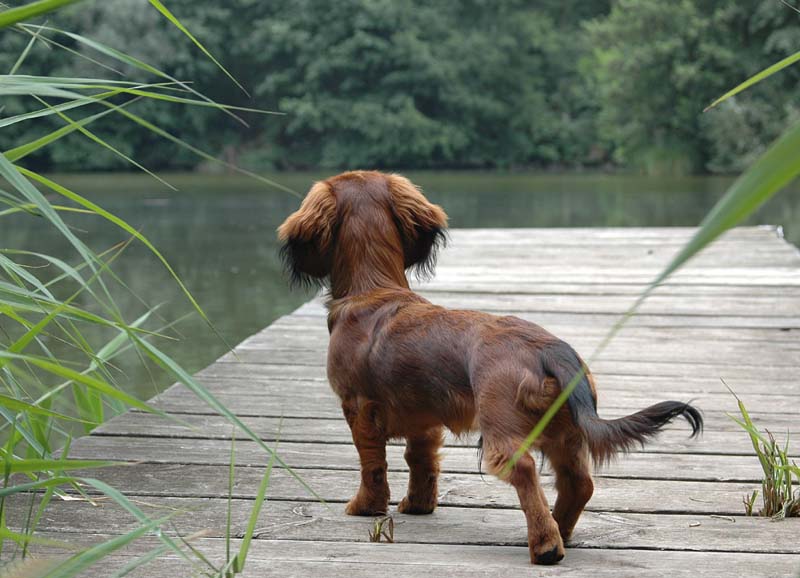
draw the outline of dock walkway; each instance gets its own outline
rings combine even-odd
[[[279,440],[279,453],[328,504],[319,503],[285,471],[275,469],[244,576],[452,577],[493,576],[692,577],[797,576],[800,571],[800,519],[777,522],[744,516],[742,498],[760,486],[760,468],[746,434],[725,415],[738,411],[721,378],[740,395],[757,423],[783,439],[789,430],[796,455],[800,444],[800,254],[772,227],[747,227],[732,231],[656,291],[592,367],[599,389],[600,416],[621,416],[663,399],[692,400],[705,414],[707,430],[700,441],[688,440],[689,425],[677,421],[652,444],[597,472],[595,494],[577,527],[564,561],[556,567],[530,567],[524,521],[514,489],[479,471],[474,438],[447,440],[440,483],[440,506],[432,516],[397,515],[393,507],[404,494],[407,472],[400,443],[388,450],[395,543],[368,543],[372,519],[345,516],[342,508],[358,487],[357,456],[339,406],[324,377],[327,334],[322,300],[313,300],[240,344],[236,350],[197,374],[198,379],[265,440]],[[517,229],[454,230],[433,280],[418,287],[424,296],[441,305],[515,315],[543,325],[588,357],[612,324],[694,232],[687,228]],[[186,389],[176,384],[152,402],[192,425],[191,429],[153,415],[129,411],[73,444],[71,457],[137,462],[90,473],[118,488],[154,518],[178,509],[174,523],[184,537],[201,532],[191,543],[214,560],[224,557],[232,426]],[[135,518],[107,500],[97,507],[81,501],[53,501],[40,525],[45,535],[91,545],[137,527]],[[235,535],[243,532],[268,457],[258,446],[237,433],[232,517]],[[202,575],[175,555],[166,555],[132,574],[151,578]],[[158,546],[156,538],[148,536],[114,557],[112,566],[128,562]],[[552,505],[552,478],[545,467],[544,483]],[[98,577],[112,573],[108,566],[92,570]]]

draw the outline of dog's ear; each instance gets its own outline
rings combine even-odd
[[[392,208],[403,238],[405,268],[415,267],[418,274],[422,276],[430,276],[435,268],[437,249],[446,243],[447,216],[442,208],[429,202],[418,188],[407,179],[399,175],[388,175],[388,186],[392,201]]]
[[[319,285],[331,271],[332,247],[337,215],[336,201],[333,192],[328,184],[323,181],[314,184],[304,199],[299,209],[288,217],[278,229],[278,238],[282,242],[281,255],[292,283],[296,285]]]

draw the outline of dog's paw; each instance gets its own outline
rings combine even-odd
[[[374,504],[364,503],[356,497],[349,501],[345,508],[345,512],[347,515],[358,516],[375,516],[386,515],[388,511],[388,504]]]
[[[552,565],[557,563],[565,557],[565,551],[563,542],[559,534],[556,539],[548,540],[535,545],[529,543],[530,556],[532,564],[543,565]]]
[[[563,547],[554,546],[552,549],[532,556],[532,563],[539,565],[554,565],[564,558],[565,555]]]
[[[400,502],[397,507],[397,511],[404,514],[415,515],[424,515],[432,513],[436,507],[436,502],[432,501],[424,503],[412,502],[407,495]]]

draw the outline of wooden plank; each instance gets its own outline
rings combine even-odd
[[[657,446],[653,449],[663,451],[635,452],[621,457],[614,463],[597,470],[595,476],[623,478],[759,482],[763,474],[755,455],[704,453],[690,453],[696,444],[677,432],[671,432],[678,442]],[[230,442],[225,440],[194,438],[105,437],[97,436],[74,442],[69,457],[89,459],[107,459],[158,464],[224,465],[230,462]],[[321,469],[357,471],[359,467],[358,455],[352,443],[288,442],[281,437],[278,452],[289,466],[296,469]],[[442,449],[442,466],[444,473],[478,473],[478,453],[475,447],[451,447]],[[264,451],[251,441],[242,441],[236,444],[238,464],[262,468],[267,458]],[[387,459],[390,471],[407,472],[407,466],[403,456],[404,446],[391,444],[387,449]],[[790,455],[797,456],[800,452],[795,450]],[[544,473],[549,473],[549,469],[545,464]]]
[[[591,573],[594,578],[663,578],[666,568],[674,578],[695,578],[699,575],[720,578],[739,578],[743,576],[762,576],[767,566],[771,578],[795,578],[800,559],[795,554],[774,554],[723,552],[683,552],[646,550],[568,549],[567,556],[559,565],[542,569],[530,567],[527,548],[516,546],[485,546],[459,545],[273,540],[256,539],[251,545],[244,576],[280,576],[284,578],[306,578],[310,576],[361,578],[374,578],[376,574],[401,578],[416,578],[423,576],[482,578],[501,575],[508,578],[524,578],[545,573],[549,576],[573,576]],[[143,556],[160,545],[156,538],[147,537],[127,548],[123,553],[104,560],[102,567],[93,567],[84,575],[88,577],[105,577],[135,557]],[[157,563],[136,569],[127,576],[149,578],[172,578],[189,575],[191,569],[183,559],[171,554],[160,557]],[[197,538],[192,544],[218,565],[224,561],[225,540],[211,538]],[[111,538],[108,534],[65,535],[60,533],[44,533],[44,537],[56,540],[65,538],[86,546],[103,542]],[[35,551],[52,553],[54,549],[38,546]],[[232,547],[238,551],[240,540],[232,540]]]
[[[497,241],[506,244],[523,241],[571,244],[589,246],[606,241],[638,242],[648,240],[684,243],[691,239],[697,232],[697,227],[673,227],[585,227],[509,228],[484,227],[451,229],[447,232],[452,240],[461,242],[470,241],[480,246],[484,242],[488,243]],[[727,231],[717,240],[720,245],[735,242],[768,243],[785,243],[782,227],[773,225],[758,225],[737,227]]]
[[[646,227],[565,227],[539,228],[530,227],[510,228],[484,227],[449,229],[449,235],[479,240],[501,238],[506,239],[529,238],[550,240],[557,239],[577,239],[579,243],[587,244],[602,238],[612,238],[633,239],[653,237],[660,238],[680,238],[687,240],[697,232],[697,228],[689,226],[664,226]],[[764,225],[740,226],[726,231],[720,238],[720,242],[726,242],[731,239],[746,238],[760,238],[774,242],[783,238],[782,227],[769,224]]]
[[[489,247],[479,258],[499,269],[512,270],[519,267],[528,268],[557,263],[576,268],[590,267],[618,267],[621,261],[633,268],[665,268],[679,251],[679,247],[669,248],[655,247],[647,249],[629,248],[625,247],[617,250],[605,249],[601,252],[588,251],[584,249],[565,251],[561,248],[542,247],[538,249],[523,249],[512,251],[505,247],[493,250]],[[743,251],[733,247],[703,252],[694,258],[691,266],[697,268],[758,267],[766,263],[774,267],[786,267],[797,266],[800,258],[791,248],[778,251],[772,249]],[[453,248],[442,253],[441,262],[443,266],[465,265],[477,262],[475,251],[463,251]]]
[[[633,342],[622,339],[611,343],[602,353],[600,359],[605,362],[614,361],[656,362],[662,363],[707,364],[711,361],[718,366],[723,364],[731,368],[744,364],[751,366],[761,363],[776,367],[790,368],[800,364],[800,347],[795,343],[785,343],[781,346],[760,348],[757,359],[753,354],[753,345],[749,343],[721,343],[707,344],[695,342]],[[304,349],[284,348],[262,348],[248,347],[226,355],[218,361],[227,361],[253,363],[267,361],[274,364],[314,364],[323,365],[326,361],[327,344],[309,350],[310,342]],[[593,352],[595,347],[585,345],[586,340],[580,339],[570,344],[587,359]]]
[[[721,378],[736,388],[739,379],[743,383],[750,383],[760,380],[764,383],[775,381],[785,383],[791,379],[791,368],[779,366],[775,367],[757,365],[757,359],[752,359],[752,365],[741,363],[683,363],[641,360],[629,361],[608,359],[601,357],[591,363],[592,373],[598,377],[598,389],[604,389],[605,375],[642,377],[642,382],[648,377],[672,377],[677,382],[681,378],[707,380],[709,391],[727,392],[721,384]],[[299,380],[326,381],[325,357],[317,360],[306,359],[307,363],[290,363],[291,359],[284,359],[285,364],[271,356],[260,363],[248,363],[234,360],[230,363],[215,363],[197,374],[198,379],[212,382],[227,379],[232,381],[245,379],[294,381]]]
[[[664,334],[641,336],[634,331],[628,331],[621,337],[617,337],[599,356],[600,361],[629,361],[636,362],[651,361],[693,364],[714,362],[715,365],[725,364],[734,367],[759,361],[766,365],[791,366],[796,363],[800,354],[800,333],[790,331],[768,330],[760,339],[731,339],[703,338],[699,336],[677,336],[668,337]],[[251,336],[236,348],[236,352],[225,355],[218,360],[251,363],[262,363],[267,362],[287,364],[287,356],[296,355],[296,365],[324,364],[328,345],[328,334],[319,328],[313,330],[305,325],[292,331],[265,332]],[[571,327],[561,331],[550,329],[588,359],[606,335],[585,335],[580,328]],[[754,348],[758,348],[759,354],[758,359],[752,359]]]
[[[711,344],[737,342],[743,342],[751,344],[762,344],[767,341],[771,346],[784,347],[796,347],[800,340],[800,332],[773,328],[732,328],[658,327],[632,327],[624,326],[614,340],[629,340],[633,342],[679,342],[690,341]],[[309,347],[326,347],[329,337],[326,322],[318,317],[308,317],[294,314],[279,319],[267,328],[243,340],[236,348],[237,350],[281,345],[285,348],[293,348],[302,349],[307,342]],[[558,323],[548,326],[548,330],[571,343],[582,338],[589,347],[596,346],[607,333],[607,329],[593,325],[572,325]]]
[[[306,379],[272,379],[261,377],[255,372],[232,378],[233,372],[226,371],[224,376],[206,375],[198,376],[198,382],[202,384],[232,410],[246,416],[279,415],[283,411],[287,417],[338,417],[340,413],[339,402],[322,376],[316,380]],[[622,409],[627,414],[666,399],[691,400],[702,410],[738,414],[736,399],[729,393],[710,390],[689,392],[680,388],[673,390],[666,388],[655,394],[647,389],[631,390],[603,388],[603,379],[598,379],[598,405],[601,416],[605,416],[605,409]],[[787,409],[796,407],[798,395],[760,394],[749,393],[739,390],[749,409],[760,414],[786,413]],[[194,392],[177,385],[152,400],[156,407],[168,412],[186,412],[199,405]],[[647,386],[647,380],[641,379],[642,386]],[[319,368],[319,373],[324,375],[324,368]],[[230,367],[241,369],[236,363]]]
[[[475,233],[468,235],[456,234],[450,236],[443,257],[452,253],[472,253],[478,259],[486,259],[487,254],[491,255],[505,251],[514,254],[536,253],[542,251],[580,252],[584,254],[594,253],[600,255],[614,254],[618,251],[626,251],[633,255],[641,252],[652,255],[672,254],[682,249],[688,241],[688,236],[665,237],[647,236],[640,239],[630,238],[570,238],[562,233],[558,236],[547,239],[537,236],[516,235],[502,232],[500,236],[489,235],[484,239]],[[762,253],[772,253],[778,255],[795,253],[794,247],[784,240],[754,236],[723,239],[704,249],[701,254],[727,253],[737,249],[753,254]]]
[[[465,242],[470,241],[480,246],[484,243],[499,242],[505,244],[525,241],[570,244],[582,246],[591,246],[604,240],[630,243],[649,241],[662,242],[667,241],[686,243],[698,230],[694,227],[596,227],[512,228],[485,228],[477,227],[466,229],[451,229],[448,234],[453,242]],[[737,227],[725,232],[717,242],[723,244],[737,241],[770,243],[783,242],[783,235],[781,227],[770,225]]]
[[[93,432],[93,436],[202,438],[228,440],[233,432],[236,439],[246,439],[240,430],[234,430],[227,419],[219,415],[181,414],[179,419],[190,427],[155,414],[132,412],[127,412],[102,425]],[[660,448],[676,453],[680,452],[681,443],[691,445],[691,453],[726,453],[751,455],[753,449],[742,428],[726,416],[706,415],[705,431],[700,439],[686,441],[687,425],[680,419],[671,424],[654,440],[646,446],[648,451]],[[285,417],[245,417],[241,420],[262,439],[302,442],[315,441],[326,443],[351,443],[350,432],[342,417],[314,418]],[[796,434],[800,433],[800,417],[796,414],[773,414],[766,422],[759,416],[752,416],[762,429],[768,429],[780,437],[790,431],[794,448]],[[476,443],[477,433],[456,436],[446,433],[446,446],[471,447]]]
[[[588,251],[585,246],[570,246],[545,244],[499,245],[488,244],[477,250],[475,246],[467,246],[453,243],[440,255],[443,266],[474,263],[489,263],[499,268],[512,268],[522,263],[527,266],[550,263],[563,263],[579,267],[588,265],[596,267],[609,264],[617,267],[622,260],[632,266],[664,267],[683,249],[681,244],[655,244],[651,245],[623,244],[606,245],[596,250]],[[693,259],[691,266],[695,268],[757,267],[766,263],[772,266],[796,266],[800,260],[795,249],[787,244],[720,244],[704,250]]]
[[[602,389],[621,389],[615,385],[624,379],[633,380],[641,387],[646,384],[651,387],[661,382],[670,381],[668,385],[671,391],[695,391],[690,389],[694,384],[706,391],[723,391],[722,378],[738,392],[769,393],[784,395],[798,394],[798,389],[791,381],[794,367],[783,359],[797,357],[795,353],[777,351],[773,356],[765,355],[766,358],[774,358],[777,362],[769,368],[753,365],[742,365],[740,356],[738,361],[731,355],[728,362],[713,357],[713,353],[703,353],[699,348],[694,356],[687,352],[684,357],[712,359],[714,363],[673,359],[667,359],[670,355],[659,352],[633,360],[622,360],[609,357],[619,351],[621,355],[628,355],[621,348],[604,351],[600,358],[591,363],[592,372]],[[266,378],[281,379],[279,367],[299,365],[314,367],[324,367],[326,356],[316,351],[248,348],[235,351],[237,355],[227,354],[219,359],[217,365],[231,363],[252,369],[252,377],[262,375]],[[294,368],[286,371],[287,379],[303,379],[301,370]],[[209,376],[225,377],[226,368],[218,367],[208,371]],[[319,372],[308,372],[315,379],[321,379]],[[757,346],[752,345],[750,350],[749,360]],[[241,379],[240,373],[230,379]],[[264,369],[259,372],[256,367]]]
[[[689,238],[678,235],[674,237],[644,236],[640,239],[629,237],[604,238],[598,237],[592,239],[579,233],[572,236],[562,230],[558,236],[527,235],[519,230],[497,233],[474,231],[467,234],[454,233],[451,237],[446,250],[441,253],[444,263],[466,256],[479,261],[507,258],[536,259],[543,256],[574,255],[579,259],[590,257],[587,261],[595,263],[603,258],[624,256],[630,262],[630,258],[645,257],[651,260],[670,260],[686,243]],[[761,256],[759,263],[773,265],[784,257],[798,259],[797,249],[783,240],[766,236],[748,236],[738,238],[732,237],[724,238],[703,250],[688,266],[695,268],[707,263],[713,266],[732,265],[738,262],[736,257]]]
[[[743,513],[742,498],[761,486],[754,482],[697,481],[682,479],[652,479],[597,476],[595,480],[595,494],[586,508],[590,511],[645,513],[696,513],[738,515]],[[228,466],[169,464],[148,464],[108,467],[102,470],[83,473],[101,479],[128,495],[143,497],[193,497],[224,498],[228,496]],[[454,473],[443,473],[440,477],[439,490],[440,504],[476,508],[518,508],[518,498],[513,488],[489,475]],[[297,469],[298,475],[327,503],[344,503],[354,495],[359,485],[359,475],[355,470]],[[293,477],[283,470],[272,470],[268,496],[272,500],[317,501],[315,497]],[[254,499],[268,458],[264,455],[260,467],[238,467],[233,497]],[[404,495],[407,483],[407,473],[398,471],[388,476],[393,505]],[[551,475],[543,475],[542,480],[548,500],[554,500]],[[715,476],[727,478],[726,471],[702,473],[707,479]],[[673,477],[680,478],[681,474],[677,471]],[[706,470],[715,466],[710,462]]]
[[[453,309],[469,309],[501,314],[508,312],[533,313],[541,314],[551,312],[600,315],[621,315],[627,312],[636,300],[635,296],[605,295],[524,295],[507,293],[501,294],[466,294],[438,292],[426,295],[434,304]],[[785,318],[794,325],[798,318],[798,298],[794,296],[727,296],[723,298],[701,295],[681,299],[663,295],[651,295],[640,307],[637,316],[645,318],[655,316],[675,318],[688,317],[718,318],[736,320],[746,318],[758,319]],[[303,314],[325,314],[321,304],[312,302],[298,309]]]
[[[677,352],[700,348],[724,355],[728,352],[741,354],[748,346],[768,343],[771,349],[783,352],[795,352],[800,350],[800,332],[773,328],[717,328],[697,329],[688,327],[680,328],[662,328],[624,327],[610,345],[612,352],[614,347],[633,347],[643,353],[653,349],[668,348]],[[319,318],[312,318],[311,323],[293,324],[282,323],[247,338],[237,347],[237,351],[250,349],[303,350],[325,351],[329,338],[325,322]],[[593,351],[608,333],[595,326],[550,325],[547,329],[576,348],[586,351]]]
[[[321,418],[331,418],[340,417],[342,412],[338,399],[324,382],[319,382],[323,389],[294,389],[292,381],[271,382],[254,379],[255,386],[236,387],[236,382],[225,381],[205,382],[219,400],[238,415],[247,417],[274,416]],[[644,392],[617,394],[601,393],[600,417],[610,418],[633,413],[664,399],[691,400],[705,413],[713,412],[720,417],[726,412],[735,414],[739,411],[734,402],[725,394],[711,394],[701,393],[691,396],[685,393],[659,392],[657,399],[652,393]],[[194,393],[182,387],[173,387],[152,400],[154,406],[168,413],[212,414],[217,412],[199,401]],[[787,408],[794,408],[797,402],[796,396],[779,396],[747,395],[747,407],[758,414],[768,417],[772,413],[785,414]]]
[[[581,517],[569,546],[573,549],[593,548],[680,550],[690,551],[753,552],[787,554],[797,553],[797,536],[800,531],[800,519],[789,519],[777,524],[766,518],[738,516],[646,514],[587,512]],[[413,516],[393,513],[395,542],[400,544],[497,545],[527,546],[527,537],[523,514],[519,510],[440,507],[430,516]],[[374,519],[345,515],[340,504],[332,505],[310,502],[284,501],[267,501],[258,522],[258,539],[269,539],[341,542],[366,542]],[[140,522],[121,507],[111,502],[98,507],[83,501],[59,501],[49,507],[42,521],[50,532],[69,534],[77,532],[101,533],[112,531],[121,534],[135,530]],[[183,536],[203,531],[205,537],[224,538],[228,506],[227,499],[167,498],[149,498],[141,504],[142,510],[153,519],[169,511],[179,512],[172,520]],[[253,501],[237,499],[231,502],[232,534],[236,536],[244,533]],[[8,522],[11,527],[19,527],[24,521],[21,506]]]
[[[795,330],[800,329],[800,319],[796,316],[748,316],[719,314],[715,315],[637,314],[630,319],[626,325],[633,328],[640,327],[687,327],[700,328],[704,327],[723,328],[766,328]],[[609,330],[619,319],[620,313],[610,313],[537,310],[539,311],[497,310],[491,312],[498,315],[514,315],[547,327],[557,323],[573,325],[592,325]],[[322,318],[326,316],[326,311],[320,303],[311,302],[297,309],[298,315]]]
[[[729,393],[718,376],[703,377],[695,375],[687,376],[620,374],[594,371],[594,377],[602,396],[605,396],[604,406],[611,406],[617,393],[624,393],[640,391],[644,389],[661,392],[668,392],[672,395],[681,397],[703,393]],[[261,389],[261,382],[272,382],[291,383],[293,388],[310,387],[319,387],[320,382],[327,385],[327,379],[318,375],[314,378],[274,376],[274,372],[280,372],[275,365],[255,362],[255,366],[266,366],[263,373],[254,368],[251,374],[235,373],[227,374],[227,368],[219,368],[209,371],[208,380],[212,384],[220,380],[233,387],[244,387],[243,381],[253,378],[257,380],[252,389]],[[747,402],[752,394],[767,396],[771,395],[788,396],[800,395],[800,389],[789,374],[777,379],[731,377],[725,373],[725,382]],[[658,365],[654,363],[644,366],[644,372],[649,367]],[[264,358],[253,357],[257,360],[263,362]],[[298,380],[309,384],[297,384]],[[631,371],[635,370],[636,366],[630,366]],[[783,408],[787,413],[792,408]],[[800,406],[796,412],[800,413]]]
[[[534,285],[538,283],[559,283],[599,285],[604,283],[627,284],[647,284],[653,281],[662,270],[656,266],[630,268],[618,266],[595,267],[591,265],[574,268],[555,263],[540,264],[535,267],[498,268],[492,264],[476,261],[471,263],[455,264],[438,263],[433,281],[452,278],[484,283],[488,283],[494,280],[498,283],[525,283]],[[664,287],[683,287],[695,285],[712,286],[796,286],[800,277],[797,267],[775,266],[763,263],[756,267],[697,268],[688,267],[678,271],[668,278]],[[416,287],[424,287],[426,283],[419,283],[411,279]]]
[[[638,296],[646,290],[648,283],[621,283],[617,282],[581,283],[572,283],[541,281],[524,281],[492,277],[476,279],[464,276],[451,275],[445,270],[429,281],[412,288],[430,300],[436,301],[439,294],[478,294],[496,296],[506,294],[516,294],[528,296],[557,295]],[[797,284],[771,285],[722,285],[708,284],[664,285],[656,289],[652,294],[672,298],[693,298],[713,296],[719,299],[734,297],[783,297],[800,298],[800,277]]]
[[[614,341],[641,346],[649,344],[689,343],[711,347],[728,344],[736,346],[768,343],[780,349],[795,350],[800,346],[800,332],[789,329],[771,328],[754,328],[632,327],[624,326],[616,336]],[[236,350],[256,348],[301,349],[314,349],[327,346],[329,336],[325,321],[317,317],[304,317],[296,316],[290,322],[280,321],[263,331],[250,336],[237,346]],[[604,328],[591,325],[577,325],[555,324],[546,328],[562,339],[585,348],[595,348],[608,333]]]

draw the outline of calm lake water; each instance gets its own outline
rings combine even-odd
[[[56,175],[54,179],[81,193],[122,218],[145,234],[163,253],[231,346],[302,304],[311,295],[288,291],[277,254],[275,229],[298,205],[300,199],[247,178],[188,174],[161,175],[180,190],[176,193],[144,175],[113,174],[109,175]],[[730,179],[714,177],[666,178],[596,175],[554,175],[477,173],[408,173],[409,178],[423,187],[430,199],[446,208],[452,227],[528,227],[695,226],[731,183]],[[117,290],[116,301],[130,322],[151,306],[158,306],[163,325],[193,311],[161,264],[144,247],[133,243],[114,264],[114,269],[132,290]],[[160,341],[160,346],[193,373],[225,353],[225,345],[195,313],[177,325],[176,341]],[[43,251],[76,261],[61,238],[35,217],[17,216],[2,221],[0,247]],[[800,245],[800,185],[796,184],[765,206],[749,223],[783,225],[787,239]],[[68,221],[92,248],[100,252],[127,238],[123,232],[96,217],[72,216]],[[146,398],[170,383],[166,376],[152,376],[134,358],[120,363],[130,388]],[[280,174],[271,178],[303,194],[321,174]]]

